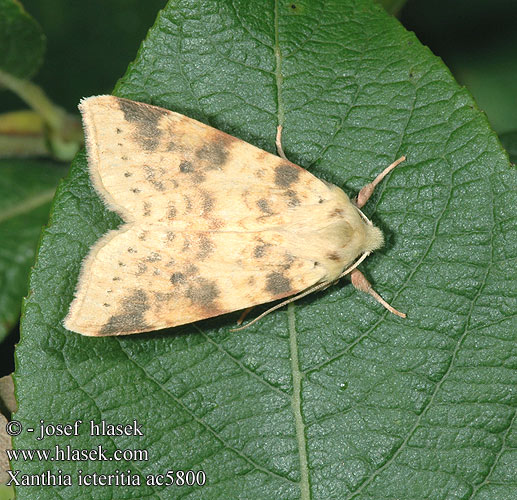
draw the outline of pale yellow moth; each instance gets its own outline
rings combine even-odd
[[[402,158],[388,167],[376,180],[361,191],[354,204],[341,189],[317,178],[307,171],[285,159],[277,135],[280,157],[259,149],[245,142],[181,114],[146,104],[112,96],[96,96],[82,100],[79,107],[83,117],[91,181],[106,205],[122,217],[124,224],[108,233],[95,243],[83,263],[74,299],[63,323],[67,329],[89,336],[133,334],[185,324],[298,294],[295,298],[326,287],[348,272],[355,286],[373,295],[395,314],[404,316],[383,301],[373,290],[356,267],[368,254],[383,244],[383,234],[359,210],[369,197],[374,187]]]

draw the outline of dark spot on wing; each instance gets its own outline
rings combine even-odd
[[[218,169],[227,162],[229,152],[227,146],[227,144],[231,141],[218,135],[216,139],[211,142],[205,144],[196,151],[197,158],[206,162],[207,162],[206,169],[209,170],[214,170]]]
[[[145,320],[144,315],[150,308],[146,293],[140,289],[135,289],[123,299],[120,305],[121,313],[111,316],[107,323],[101,328],[100,335],[104,335],[130,333],[137,331],[145,331],[153,328]]]
[[[129,172],[125,172],[124,175],[126,178],[133,176],[131,175],[133,174]]]
[[[289,164],[283,164],[275,168],[275,183],[278,187],[285,188],[289,187],[298,180],[299,176],[299,169],[296,167]]]
[[[202,192],[201,190],[202,202],[202,215],[204,215],[212,211],[213,209],[215,200],[213,196],[208,192],[203,190]]]
[[[183,197],[185,201],[185,213],[187,213],[191,211],[192,209],[192,203],[189,196],[185,195]]]
[[[186,160],[185,160],[181,162],[179,168],[181,173],[190,173],[194,172],[194,168],[191,162]]]
[[[168,207],[167,214],[167,218],[170,220],[174,219],[176,217],[177,213],[175,206],[170,203]]]
[[[274,296],[285,295],[291,292],[290,280],[282,274],[278,272],[272,272],[267,275],[266,280],[266,291],[270,294]]]
[[[117,98],[118,103],[121,110],[124,114],[124,118],[128,121],[136,125],[137,129],[132,138],[139,143],[143,148],[150,151],[154,151],[159,144],[162,132],[158,127],[160,119],[168,113],[164,110],[144,103],[139,103],[129,100],[121,98]]]
[[[153,187],[159,191],[164,191],[165,187],[161,181],[157,180],[156,179],[156,174],[154,169],[147,165],[144,165],[145,177],[147,181],[153,185]]]
[[[116,133],[118,134],[122,133],[122,130],[121,129],[117,127],[116,129]]]
[[[199,248],[200,248],[198,253],[197,256],[198,259],[203,260],[207,258],[214,250],[215,246],[213,242],[209,237],[205,235],[201,235],[200,237]]]
[[[289,199],[288,204],[289,207],[294,207],[299,205],[300,203],[300,201],[295,191],[290,189],[285,192]]]
[[[184,283],[186,280],[186,278],[184,274],[180,272],[176,272],[171,275],[170,280],[172,284],[177,284]]]
[[[289,253],[286,253],[284,262],[282,266],[284,270],[288,270],[292,265],[295,259],[293,255]]]
[[[143,216],[146,217],[150,216],[151,214],[151,204],[148,202],[144,202],[144,209]]]
[[[131,188],[133,189],[129,190],[135,194],[139,194],[141,192],[139,188]]]
[[[166,237],[167,235],[167,241],[172,242],[175,238],[175,233],[171,231],[168,231]]]
[[[148,231],[144,231],[146,230],[142,231],[142,233],[138,236],[139,240],[144,241],[145,241],[146,237],[147,237]]]
[[[205,309],[212,309],[216,308],[215,301],[220,294],[220,292],[215,281],[198,276],[188,288],[185,294],[193,303]]]
[[[338,253],[336,252],[332,252],[327,254],[327,258],[330,260],[336,261],[340,261],[341,259]]]
[[[137,250],[136,249],[132,247],[128,247],[127,250],[128,253],[137,253]]]
[[[273,212],[270,207],[268,202],[266,199],[262,198],[257,201],[257,205],[259,208],[264,214],[271,215],[273,214]]]
[[[161,181],[152,181],[152,183],[155,189],[159,191],[165,191],[165,187]]]
[[[257,245],[254,249],[254,257],[257,258],[261,258],[266,254],[267,250],[268,247],[272,245],[268,243],[263,243],[259,245]]]

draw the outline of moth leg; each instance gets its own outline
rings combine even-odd
[[[278,155],[283,159],[289,161],[285,155],[283,149],[281,142],[281,139],[283,127],[282,125],[278,125],[277,128],[276,140],[275,141],[277,149]]]
[[[251,306],[243,310],[243,311],[237,322],[237,325],[241,325],[244,321],[247,316],[251,311],[254,307],[255,306]]]
[[[402,313],[395,309],[389,304],[373,289],[371,285],[361,271],[357,269],[353,269],[350,274],[350,278],[353,285],[356,289],[367,293],[373,297],[389,311],[394,314],[402,318],[406,318],[406,313]]]
[[[402,162],[405,161],[406,157],[402,156],[386,168],[370,183],[364,186],[360,191],[357,196],[355,200],[355,205],[359,208],[363,207],[373,193],[376,187],[389,172],[390,172],[398,165]]]

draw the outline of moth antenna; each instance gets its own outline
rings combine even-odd
[[[359,259],[358,259],[338,276],[337,280],[352,272],[355,269],[370,255],[370,252],[364,252]]]
[[[401,163],[406,160],[406,156],[402,156],[386,168],[370,183],[365,185],[360,191],[355,199],[355,203],[356,207],[360,208],[364,206],[373,193],[377,185],[381,182],[383,178],[397,166]]]
[[[389,311],[394,314],[402,318],[406,318],[406,314],[400,312],[394,308],[383,299],[373,288],[361,271],[357,269],[353,269],[350,275],[351,282],[355,288],[366,293],[367,293],[373,297]]]
[[[286,305],[304,297],[312,293],[330,286],[334,282],[324,282],[309,288],[303,292],[297,295],[279,303],[264,312],[245,325],[238,328],[232,329],[229,331],[233,332],[240,331],[245,329],[257,322],[272,312]]]
[[[278,125],[277,128],[276,140],[275,141],[277,149],[278,155],[283,159],[289,161],[287,157],[285,156],[281,142],[281,139],[283,127],[282,125]]]

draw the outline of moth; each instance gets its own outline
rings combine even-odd
[[[177,326],[293,296],[289,301],[330,285],[349,272],[355,286],[371,294],[393,313],[404,316],[379,297],[356,267],[370,253],[383,245],[383,235],[360,210],[379,181],[405,157],[391,165],[360,192],[357,201],[352,202],[341,189],[320,179],[286,159],[281,147],[279,127],[277,137],[279,157],[186,116],[148,104],[108,95],[84,98],[79,106],[83,118],[91,182],[107,207],[119,214],[124,222],[119,228],[108,232],[93,245],[83,262],[74,298],[64,322],[67,329],[89,336],[102,336],[132,334]]]

